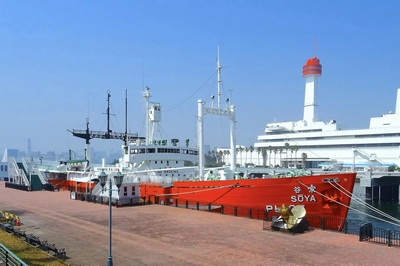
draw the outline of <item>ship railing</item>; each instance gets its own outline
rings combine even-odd
[[[115,206],[130,206],[150,204],[157,204],[182,208],[205,211],[240,217],[246,217],[252,219],[263,220],[263,230],[271,230],[272,221],[277,220],[281,213],[273,211],[268,211],[264,208],[249,207],[224,204],[219,204],[215,202],[199,201],[181,198],[177,199],[167,195],[165,196],[155,196],[151,198],[140,198],[139,196],[127,197],[122,197],[118,199],[113,198],[111,203]],[[366,223],[365,221],[313,215],[306,215],[307,222],[309,227],[318,228],[324,230],[328,230],[346,234],[359,235],[359,241],[365,241],[393,246],[400,247],[400,231],[397,230],[385,229],[373,226],[372,223]],[[108,197],[79,192],[71,192],[71,199],[104,204],[108,204]]]
[[[7,226],[0,224],[0,228],[10,234],[14,235],[20,239],[25,241],[29,244],[33,246],[37,247],[49,253],[51,252],[53,256],[58,258],[64,260],[68,258],[66,252],[64,248],[57,248],[55,244],[51,244],[46,241],[40,240],[40,238],[32,234],[27,234],[26,232],[19,229],[13,226]],[[7,263],[4,265],[16,265],[23,266],[28,265],[13,254],[6,248],[0,243],[0,261]],[[0,262],[1,266],[3,264]]]

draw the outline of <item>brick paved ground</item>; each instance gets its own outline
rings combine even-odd
[[[386,265],[400,265],[399,255],[400,249],[371,243],[359,242],[357,236],[319,230],[312,230],[303,234],[292,235],[262,230],[262,221],[192,210],[156,205],[134,207],[113,208],[113,258],[115,266],[126,265]],[[4,188],[4,182],[0,182],[0,210],[7,211],[20,215],[22,223],[21,229],[66,250],[69,258],[65,261],[71,265],[105,265],[108,257],[108,206],[78,201],[70,200],[68,192],[27,192]]]

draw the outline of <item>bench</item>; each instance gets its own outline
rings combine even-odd
[[[14,230],[14,234],[18,236],[18,237],[22,237],[27,238],[25,231],[21,231],[20,229],[16,228]]]
[[[39,237],[37,237],[32,234],[29,234],[25,237],[27,238],[27,242],[32,245],[36,245],[40,246],[41,244],[41,240],[40,242]]]
[[[61,249],[56,248],[55,244],[49,244],[45,243],[47,244],[45,245],[47,249],[47,251],[52,251],[56,256],[60,258],[64,258],[66,257],[66,253],[65,248],[61,248]]]

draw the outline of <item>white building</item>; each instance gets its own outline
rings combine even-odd
[[[245,150],[237,151],[238,162],[252,163],[259,165],[290,167],[300,167],[304,165],[308,168],[327,167],[327,168],[335,166],[354,168],[359,169],[369,167],[387,167],[393,165],[400,165],[400,89],[398,89],[397,95],[396,112],[383,115],[379,117],[371,117],[369,129],[341,130],[337,125],[335,120],[324,122],[317,120],[317,109],[316,98],[318,86],[318,80],[322,73],[322,67],[318,58],[314,57],[308,60],[303,68],[303,75],[306,81],[303,120],[292,122],[270,123],[266,125],[265,133],[258,136],[257,141],[253,146],[255,150],[251,153]],[[264,153],[264,160],[260,163],[260,156]]]

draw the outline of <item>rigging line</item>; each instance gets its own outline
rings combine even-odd
[[[114,125],[113,120],[110,119],[110,121],[113,127],[115,127],[113,131],[120,131],[121,127],[121,126],[118,119],[117,115],[114,113],[116,113],[114,109],[113,105],[110,101],[110,108],[113,113],[109,115],[111,115],[114,116],[116,121],[116,125]]]
[[[237,184],[233,184],[235,185],[230,185],[214,188],[213,188],[202,190],[187,192],[178,193],[166,194],[160,194],[155,196],[171,196],[180,195],[189,194],[193,194],[201,192],[205,192],[213,190],[229,188],[235,188],[240,186]]]
[[[338,183],[336,181],[336,183],[341,189],[338,188],[333,184],[329,181],[330,184],[338,190],[343,193],[347,196],[352,198],[353,199],[357,202],[371,210],[379,214],[400,224],[400,219],[398,219],[388,214],[369,204],[365,202],[361,199],[359,198],[355,195],[350,192]]]
[[[379,220],[396,226],[400,226],[399,224],[388,221],[375,216],[371,215],[367,213],[365,213],[354,208],[346,205],[340,202],[330,198],[328,196],[324,195],[316,190],[315,188],[314,191],[315,192],[321,196],[328,199],[330,201],[332,201],[340,205],[357,212],[373,218]],[[311,188],[309,187],[298,180],[298,183],[304,186],[309,189]]]
[[[386,213],[378,209],[371,205],[366,203],[355,195],[346,190],[346,189],[339,184],[337,182],[336,184],[344,190],[342,190],[340,189],[330,182],[329,183],[338,190],[343,193],[347,196],[352,198],[353,199],[358,203],[371,210],[387,218],[395,221],[399,223],[400,223],[400,220],[394,217],[393,217]]]
[[[165,112],[175,109],[179,107],[189,100],[191,98],[200,90],[216,75],[217,71],[215,71],[207,80],[206,82],[205,82],[196,90],[189,96],[180,103],[174,107],[172,107],[168,109],[163,111],[164,112]]]
[[[377,213],[386,218],[394,221],[400,224],[400,220],[394,217],[393,217],[386,213],[364,202],[360,199],[355,196],[353,197],[350,197],[356,201],[354,202],[356,202],[370,210]],[[337,189],[345,194],[344,191],[342,191],[337,188]],[[334,186],[336,188],[333,184],[330,185]],[[351,196],[351,194],[349,195]]]

